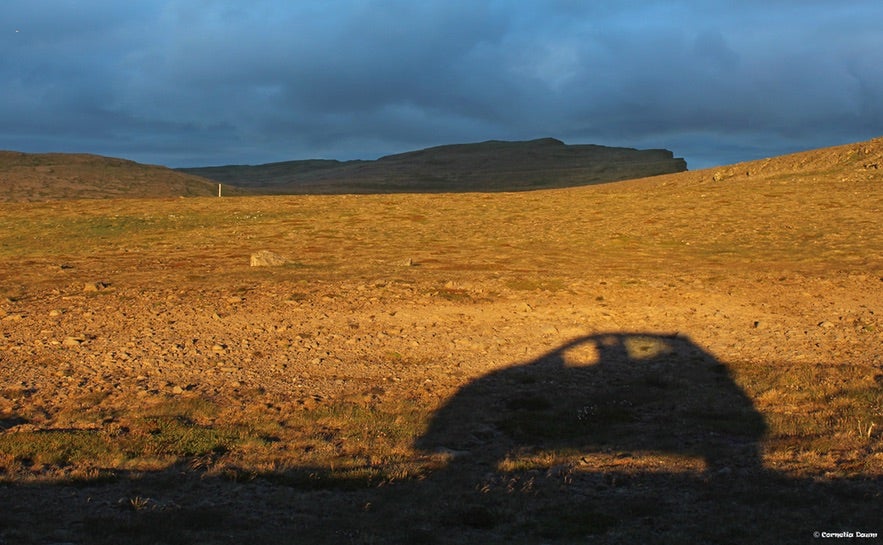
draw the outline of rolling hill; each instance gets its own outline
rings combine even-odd
[[[446,145],[382,157],[373,161],[349,161],[317,160],[291,161],[253,166],[239,165],[179,169],[183,172],[265,193],[288,194],[391,193],[490,192],[556,188],[596,184],[684,171],[687,163],[667,150],[642,150],[594,145],[567,145],[553,137],[529,141],[490,141],[478,143]]]
[[[793,175],[838,176],[844,180],[873,175],[883,164],[883,138],[696,171],[686,171],[686,162],[666,150],[640,150],[592,145],[568,145],[551,138],[519,142],[490,141],[474,144],[454,144],[388,156],[372,161],[300,160],[252,166],[243,165],[174,169],[97,155],[56,153],[36,154],[0,150],[0,202],[110,198],[158,198],[217,195],[217,183],[224,184],[223,195],[296,194],[489,192],[562,188],[654,177],[683,181],[711,178],[717,182],[747,178],[766,178]]]
[[[35,154],[10,151],[0,151],[0,201],[35,201],[57,199],[132,198],[153,197],[208,196],[217,194],[217,183],[160,166],[146,165],[127,160],[94,155],[57,153]],[[227,187],[225,194],[243,194],[241,190]]]

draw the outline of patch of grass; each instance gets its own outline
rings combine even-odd
[[[150,408],[146,414],[151,417],[158,418],[183,418],[197,422],[214,419],[220,412],[220,406],[213,400],[203,396],[178,396],[164,401]]]
[[[747,391],[757,399],[767,421],[769,430],[767,437],[770,447],[780,452],[820,454],[856,449],[878,448],[883,436],[883,392],[874,379],[874,370],[860,365],[793,364],[786,367],[771,364],[740,367],[740,377],[744,382]]]
[[[316,423],[335,427],[341,430],[343,437],[376,448],[380,442],[390,447],[404,447],[419,433],[423,430],[423,415],[413,407],[409,409],[405,406],[384,408],[356,403],[342,402],[320,408],[309,413],[309,417]]]
[[[0,435],[0,452],[25,467],[40,466],[66,467],[72,465],[88,465],[112,462],[120,453],[104,434],[96,430],[46,430],[38,431],[7,432]]]
[[[180,459],[226,452],[243,443],[249,437],[237,429],[228,428],[216,429],[206,426],[200,426],[181,418],[153,418],[138,422],[133,428],[118,435],[96,430],[53,430],[10,432],[0,435],[0,453],[22,467],[48,467],[87,466],[114,467],[147,459],[162,459],[174,462]]]
[[[229,451],[245,439],[239,430],[226,428],[217,429],[207,426],[201,426],[188,419],[181,417],[166,417],[164,418],[151,418],[141,422],[138,431],[121,441],[128,456],[132,458],[144,457],[175,458],[185,458]]]
[[[212,421],[220,409],[212,400],[197,397],[168,400],[144,413],[134,414],[117,414],[112,425],[97,429],[60,429],[8,431],[0,435],[0,459],[5,459],[11,469],[44,468],[86,467],[115,468],[136,467],[144,463],[166,465],[188,459],[203,458],[197,466],[208,469],[213,459],[222,454],[266,447],[276,440],[272,430],[268,430],[257,420],[246,425],[234,423],[215,426]]]

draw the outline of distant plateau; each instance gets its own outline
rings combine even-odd
[[[528,141],[489,141],[478,143],[446,145],[382,157],[375,160],[299,160],[256,165],[234,165],[177,169],[181,172],[263,194],[413,193],[518,191],[591,185],[686,171],[686,161],[665,149],[642,150],[598,145],[568,145],[554,137]]]

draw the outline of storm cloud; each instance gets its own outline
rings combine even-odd
[[[90,152],[173,166],[255,163],[306,158],[363,159],[445,143],[556,137],[567,142],[669,148],[697,168],[866,139],[883,135],[883,5],[877,0],[843,2],[778,0],[734,2],[694,0],[587,2],[561,0],[481,1],[251,0],[140,1],[5,0],[0,7],[0,150]]]

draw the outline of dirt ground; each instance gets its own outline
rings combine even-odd
[[[4,218],[27,231],[5,236],[0,326],[0,422],[4,435],[66,429],[125,434],[136,415],[207,400],[214,408],[192,417],[205,427],[257,422],[274,424],[272,441],[200,459],[139,458],[107,467],[80,463],[56,466],[4,455],[0,543],[110,543],[124,536],[132,543],[335,542],[586,542],[701,540],[724,542],[805,542],[813,532],[842,528],[878,532],[883,470],[883,407],[874,408],[883,378],[883,259],[879,225],[881,194],[876,177],[818,192],[804,179],[750,181],[737,193],[709,176],[702,179],[668,179],[574,190],[498,196],[273,197],[215,200],[40,203],[4,208]],[[589,448],[547,422],[537,431],[520,415],[573,403],[581,419],[602,413],[618,427],[616,403],[597,377],[615,377],[630,418],[621,436]],[[370,409],[368,420],[325,413],[325,447],[302,442],[317,433],[293,417],[337,407]],[[620,353],[607,375],[534,374],[520,383],[518,376],[552,364],[575,369],[603,363],[613,344]],[[668,366],[699,362],[718,368],[717,382],[686,387]],[[639,340],[662,375],[629,381],[615,365],[640,360],[631,350]],[[383,466],[380,482],[336,478],[334,463]],[[697,415],[717,398],[744,416],[734,428]],[[452,404],[472,434],[464,440],[450,430],[431,436]],[[249,267],[249,256],[260,249],[277,252],[289,261],[276,267]],[[505,434],[482,420],[504,405],[514,412]],[[361,430],[362,444],[349,447],[341,436],[380,421],[393,423],[388,430]],[[860,390],[871,405],[863,412],[834,409]],[[593,383],[592,398],[576,400],[569,376]],[[673,385],[663,407],[651,398],[660,376]],[[694,411],[659,425],[658,415],[680,415],[680,404]],[[493,397],[513,383],[508,401]],[[556,451],[543,459],[542,444]]]

